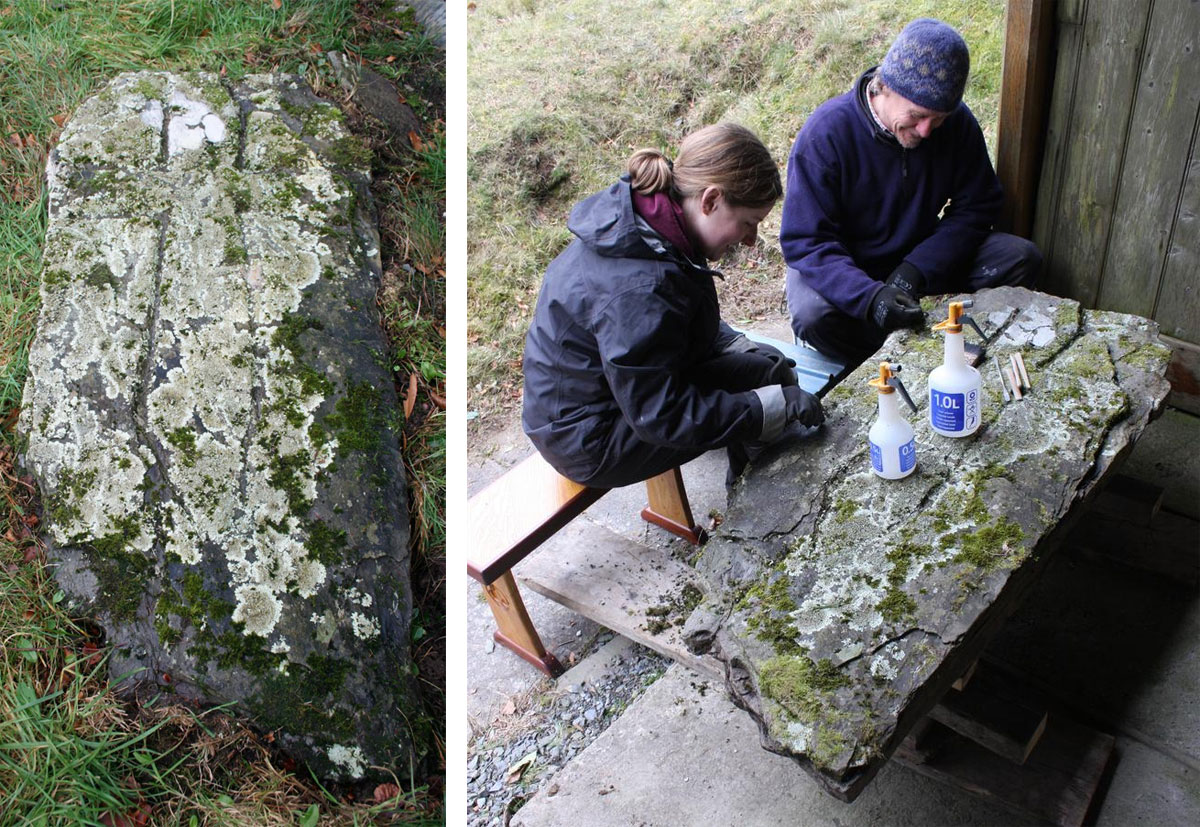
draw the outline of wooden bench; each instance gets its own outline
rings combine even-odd
[[[553,678],[565,671],[556,658],[546,650],[526,610],[512,571],[513,567],[610,490],[583,486],[560,475],[535,452],[468,501],[468,573],[483,585],[485,596],[498,625],[493,639]],[[641,517],[697,545],[706,539],[704,531],[695,524],[678,467],[646,481],[649,504],[641,513]]]

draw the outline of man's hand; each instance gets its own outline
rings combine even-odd
[[[887,285],[898,287],[914,299],[919,298],[925,286],[925,278],[917,268],[905,261],[900,263],[886,280]]]
[[[783,391],[785,399],[786,422],[799,421],[803,426],[814,427],[821,424],[825,418],[820,401],[813,395],[796,386],[784,386]]]
[[[885,331],[890,331],[905,327],[918,326],[924,322],[924,314],[918,302],[906,292],[895,286],[884,285],[877,292],[873,300],[871,317],[875,325]]]

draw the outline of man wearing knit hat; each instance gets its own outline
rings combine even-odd
[[[806,120],[790,153],[780,238],[787,266],[786,292],[796,339],[852,367],[875,352],[891,330],[924,322],[918,300],[922,295],[976,290],[999,285],[1033,286],[1041,266],[1041,254],[1029,240],[992,231],[1003,196],[976,119],[961,100],[969,69],[969,51],[959,32],[943,22],[927,18],[912,21],[895,40],[881,64],[861,74],[850,91],[824,103]]]

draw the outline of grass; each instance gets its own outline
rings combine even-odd
[[[571,240],[564,221],[573,203],[613,182],[632,151],[644,145],[670,149],[690,130],[720,120],[738,121],[758,133],[782,168],[797,130],[821,102],[846,90],[861,71],[879,62],[903,24],[921,15],[942,18],[960,30],[972,49],[972,71],[965,97],[994,146],[1003,46],[1003,0],[775,0],[735,5],[715,0],[657,0],[633,5],[617,0],[511,0],[481,5],[468,19],[468,380],[469,404],[483,422],[518,405],[523,339],[546,265]],[[758,249],[741,253],[725,271],[722,299],[728,312],[749,312],[737,301],[748,291],[758,306],[776,306],[782,295],[783,264],[777,242],[779,209],[763,225]]]
[[[390,0],[119,0],[106,2],[18,0],[0,5],[0,259],[0,616],[0,824],[442,824],[444,693],[445,436],[444,229],[444,54],[418,32],[411,12],[392,8]],[[46,229],[45,161],[62,125],[80,103],[119,71],[145,69],[218,71],[230,76],[277,70],[299,73],[322,94],[346,106],[351,125],[374,151],[373,192],[379,212],[384,275],[378,299],[398,394],[405,401],[414,374],[417,389],[396,414],[405,444],[404,459],[414,493],[412,567],[418,615],[413,624],[413,651],[426,701],[409,722],[426,759],[415,775],[371,790],[325,789],[271,747],[270,738],[220,709],[204,709],[167,697],[118,698],[109,689],[100,630],[65,616],[37,534],[40,506],[34,485],[17,468],[12,425],[19,407],[37,315],[42,240]],[[337,49],[393,82],[422,125],[422,135],[393,135],[345,98],[322,55]]]

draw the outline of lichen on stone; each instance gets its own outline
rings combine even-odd
[[[372,300],[379,271],[378,235],[371,227],[366,157],[346,164],[342,144],[351,139],[339,112],[294,78],[262,75],[232,81],[209,74],[138,73],[120,76],[82,105],[65,128],[47,166],[49,202],[40,313],[20,419],[25,462],[43,490],[52,553],[71,609],[97,618],[109,628],[114,676],[173,674],[173,690],[239,701],[333,778],[406,759],[403,710],[413,697],[406,657],[410,609],[402,469],[387,412],[396,406],[390,375],[372,356],[383,344]],[[296,706],[318,704],[323,720],[299,716],[308,731],[289,733],[287,714],[260,694],[271,691]],[[333,737],[340,739],[339,762],[329,756]]]

